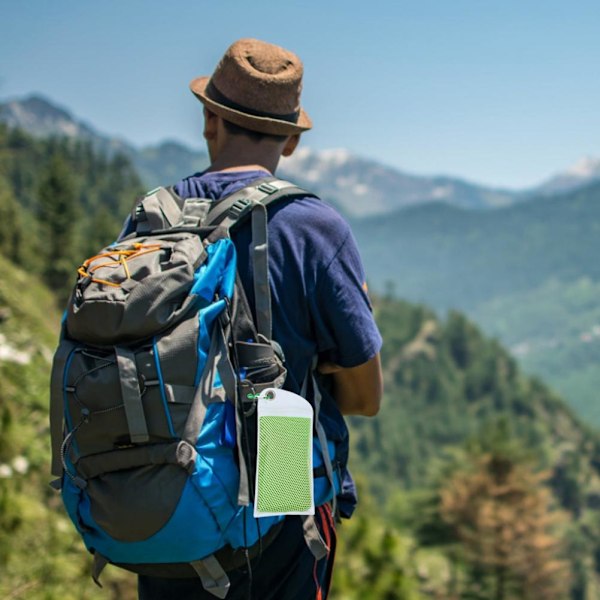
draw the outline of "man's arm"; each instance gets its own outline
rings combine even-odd
[[[380,355],[376,354],[373,358],[358,366],[349,368],[343,368],[331,363],[321,363],[317,369],[324,374],[331,374],[333,378],[334,388],[333,392],[334,398],[342,414],[349,415],[373,416],[378,413],[383,392],[383,379],[381,367]]]

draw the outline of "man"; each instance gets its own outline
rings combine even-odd
[[[331,378],[333,397],[326,396],[321,409],[327,434],[347,444],[345,424],[341,415],[376,415],[383,390],[379,354],[381,339],[373,320],[366,291],[364,270],[349,227],[334,210],[315,198],[284,200],[269,208],[269,266],[273,311],[273,338],[283,347],[288,373],[284,388],[298,394],[316,355],[320,373]],[[209,169],[180,181],[174,188],[183,197],[201,197],[218,200],[259,179],[274,174],[281,156],[290,156],[298,145],[300,134],[313,124],[299,104],[303,66],[297,56],[280,47],[246,38],[231,45],[211,77],[193,79],[189,88],[204,105],[204,134],[211,162]],[[317,508],[316,521],[330,550],[326,557],[317,562],[305,543],[300,518],[288,516],[278,536],[246,567],[228,574],[232,584],[227,600],[246,598],[273,600],[327,598],[335,550],[335,528],[329,505]],[[141,599],[212,599],[197,579],[171,580],[139,576],[139,590]],[[234,236],[241,280],[254,311],[250,252],[251,232],[247,223]],[[339,503],[341,513],[350,516],[356,500],[352,481],[346,471]]]

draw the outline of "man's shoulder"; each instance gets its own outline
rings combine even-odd
[[[285,225],[298,233],[304,232],[312,236],[320,234],[325,236],[346,237],[350,231],[350,226],[335,208],[315,195],[307,191],[307,196],[297,196],[289,200],[284,199],[279,205],[274,206],[270,212],[273,225]]]
[[[305,236],[311,239],[322,237],[338,238],[347,236],[350,230],[349,225],[335,209],[311,190],[292,180],[281,178],[277,178],[287,181],[300,188],[306,190],[306,196],[296,194],[288,198],[284,195],[278,202],[269,207],[270,227],[277,229],[293,230],[296,236]],[[252,185],[270,174],[263,171],[231,171],[227,172],[202,172],[191,175],[177,182],[172,188],[183,198],[198,197],[210,198],[216,201],[238,191],[244,187]]]

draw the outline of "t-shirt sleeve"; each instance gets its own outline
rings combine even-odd
[[[374,320],[370,301],[368,297],[365,272],[354,237],[348,227],[345,237],[330,262],[324,266],[318,276],[316,292],[309,302],[317,340],[317,348],[321,360],[332,362],[344,368],[354,367],[365,363],[381,350],[382,339]]]

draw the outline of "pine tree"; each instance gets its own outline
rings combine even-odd
[[[12,261],[18,264],[22,264],[24,249],[23,229],[19,205],[12,194],[7,182],[0,177],[0,253]]]
[[[458,540],[462,543],[466,559],[479,580],[491,582],[490,599],[503,600],[511,598],[561,600],[569,596],[568,564],[559,558],[562,543],[553,531],[560,516],[550,511],[551,491],[542,484],[548,474],[535,473],[529,465],[520,463],[502,452],[488,452],[473,460],[471,468],[456,473],[441,491],[441,514],[444,521],[453,527]]]
[[[66,300],[70,283],[73,279],[76,266],[73,261],[73,257],[75,246],[75,235],[78,216],[75,188],[67,165],[59,153],[53,153],[42,175],[38,190],[39,214],[43,235],[43,275],[46,282],[52,290],[55,290],[61,303]]]

